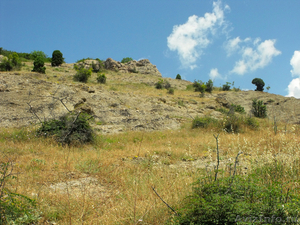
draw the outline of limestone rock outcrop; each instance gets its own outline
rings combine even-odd
[[[138,61],[134,60],[131,61],[127,63],[122,63],[118,61],[108,58],[107,60],[103,62],[104,66],[105,69],[117,71],[123,73],[137,73],[153,75],[155,76],[162,77],[161,73],[160,73],[155,65],[151,64],[149,60],[147,59],[143,59]],[[96,70],[99,70],[101,67],[100,62],[97,60],[85,60],[84,62],[80,62],[76,64],[77,66],[82,67],[88,69],[92,67]]]

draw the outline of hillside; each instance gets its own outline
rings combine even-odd
[[[248,91],[242,91],[236,92],[232,91],[226,92],[215,91],[211,94],[207,93],[202,99],[198,93],[186,88],[193,83],[187,81],[168,78],[162,78],[171,84],[175,89],[175,95],[169,95],[165,89],[159,90],[154,87],[161,77],[151,74],[134,73],[111,70],[106,70],[107,81],[105,85],[96,83],[96,76],[95,72],[87,83],[74,82],[72,78],[76,72],[73,68],[74,64],[65,64],[57,68],[51,68],[50,63],[46,64],[46,74],[30,72],[33,66],[28,62],[21,72],[0,72],[1,115],[0,122],[0,127],[20,127],[39,122],[37,116],[42,120],[60,116],[68,111],[61,102],[61,99],[69,110],[82,110],[94,115],[95,119],[93,126],[97,131],[104,133],[111,133],[129,130],[159,130],[179,128],[181,123],[197,116],[211,116],[219,119],[224,116],[217,110],[223,107],[228,107],[232,104],[240,105],[245,108],[246,113],[250,114],[252,99],[262,100],[267,107],[269,119],[273,120],[275,115],[277,121],[297,124],[300,120],[300,100],[262,92]],[[33,111],[29,112],[31,106]]]

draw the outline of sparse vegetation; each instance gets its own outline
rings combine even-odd
[[[174,89],[173,88],[169,88],[167,92],[169,94],[174,95]]]
[[[223,85],[222,88],[223,91],[229,91],[231,87],[231,83],[229,82],[225,82],[227,83]]]

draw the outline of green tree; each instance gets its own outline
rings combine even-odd
[[[33,65],[34,63],[34,67],[32,71],[34,72],[43,73],[44,75],[46,68],[44,66],[44,61],[42,57],[37,57],[34,62]]]
[[[206,83],[206,87],[205,91],[209,93],[212,93],[213,87],[213,81],[211,79]]]
[[[73,77],[74,80],[77,81],[85,83],[87,83],[88,80],[92,73],[92,68],[89,69],[81,68],[78,70],[77,71],[77,72]]]
[[[127,63],[133,60],[132,58],[128,57],[124,58],[123,58],[121,62],[122,63]]]
[[[264,89],[265,84],[263,80],[259,78],[255,78],[252,80],[252,84],[256,85],[256,87],[255,91],[263,91]]]
[[[176,79],[182,80],[181,79],[181,75],[179,74],[177,74]]]
[[[63,63],[64,63],[64,60],[63,55],[59,50],[55,50],[55,52],[54,50],[52,56],[51,65],[52,67],[59,66]]]
[[[48,57],[43,51],[35,51],[37,50],[33,51],[30,53],[30,57],[33,61],[34,60],[38,57],[40,57],[44,59],[45,62]]]

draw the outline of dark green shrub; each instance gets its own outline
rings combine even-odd
[[[206,88],[205,91],[209,93],[212,93],[213,87],[213,81],[211,79],[205,84]]]
[[[13,69],[13,65],[11,61],[9,59],[5,58],[3,58],[0,64],[0,71],[11,71]]]
[[[33,64],[34,64],[34,67],[32,71],[34,72],[43,73],[44,75],[46,68],[44,66],[44,61],[42,57],[37,57]]]
[[[232,84],[229,82],[225,82],[227,83],[223,85],[222,90],[225,91],[229,91],[231,87],[230,85]]]
[[[164,81],[163,83],[163,87],[166,89],[170,89],[171,88],[171,84],[167,81]]]
[[[263,118],[267,117],[267,109],[265,105],[264,106],[263,101],[255,99],[253,99],[252,102],[252,111],[255,117]]]
[[[264,89],[265,84],[263,80],[259,78],[255,78],[252,80],[252,84],[256,85],[256,87],[255,91],[263,91]]]
[[[170,94],[174,95],[174,89],[173,88],[169,88],[167,93]]]
[[[155,88],[158,89],[163,89],[163,80],[159,80],[155,85]]]
[[[132,58],[128,57],[124,58],[123,58],[121,62],[122,63],[127,63],[133,60]]]
[[[181,75],[179,74],[177,74],[176,79],[182,80],[181,79]]]
[[[85,83],[87,83],[88,80],[92,73],[92,68],[88,69],[80,68],[81,69],[77,70],[77,72],[73,77],[74,80],[77,81]]]
[[[39,57],[43,58],[44,62],[51,62],[51,58],[50,58],[42,51],[32,51],[30,54],[30,59],[33,60],[34,60],[38,57]]]
[[[105,84],[106,82],[106,78],[105,74],[98,74],[97,78],[97,82],[100,83]]]
[[[40,128],[36,131],[39,136],[54,137],[57,142],[64,144],[78,143],[81,144],[92,142],[94,134],[92,129],[89,123],[89,119],[93,118],[85,113],[79,113],[73,112],[60,117],[58,120],[54,119],[46,121],[42,123]]]
[[[196,128],[207,128],[209,124],[213,123],[217,123],[217,120],[210,117],[200,117],[196,116],[193,121],[192,123],[192,127],[193,129]]]
[[[98,63],[99,64],[94,64],[96,63],[92,62],[92,66],[93,72],[97,73],[104,70],[104,62],[101,60],[97,58],[96,59]]]
[[[52,67],[59,66],[64,63],[64,60],[63,55],[59,50],[55,50],[54,52],[53,50],[51,64]]]

